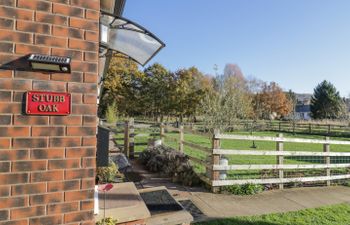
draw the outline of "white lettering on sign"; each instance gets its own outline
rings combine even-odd
[[[32,97],[32,101],[35,102],[65,102],[65,96],[61,96],[46,94],[34,94]]]

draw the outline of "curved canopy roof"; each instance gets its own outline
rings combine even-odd
[[[165,45],[163,42],[150,32],[141,26],[127,19],[120,17],[115,16],[112,14],[106,13],[102,13],[100,21],[100,37],[101,45],[109,49],[117,51],[126,55],[143,66],[157,54]]]

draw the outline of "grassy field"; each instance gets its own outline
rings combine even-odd
[[[135,152],[142,152],[147,146],[148,139],[153,138],[159,139],[159,128],[157,127],[146,128],[142,127],[135,128]],[[234,156],[228,156],[229,164],[275,164],[276,160],[276,156],[246,156],[236,155]],[[284,151],[312,151],[323,152],[323,144],[286,143],[284,143]],[[324,157],[306,156],[299,157],[294,156],[292,157],[285,157],[284,164],[315,164],[324,162]],[[252,142],[243,140],[222,140],[220,148],[227,149],[252,150]],[[230,179],[261,178],[261,171],[249,170],[243,170],[241,171],[230,171],[228,175]],[[185,141],[207,147],[211,147],[211,142],[210,138],[203,136],[185,133]],[[305,175],[311,176],[324,175],[324,169],[316,169],[314,170],[306,170],[304,171],[298,170],[298,174],[290,170],[285,172],[286,177],[292,177],[302,173]],[[186,146],[185,151],[186,154],[202,160],[206,160],[208,155],[203,152]],[[258,146],[256,150],[276,150],[276,143],[267,141],[258,141],[254,143]],[[298,134],[294,135],[289,133],[283,133],[284,137],[315,139],[324,139],[324,136],[314,135],[302,135]],[[350,152],[350,146],[340,145],[331,145],[331,151],[336,152]],[[331,163],[350,163],[350,157],[331,157]],[[254,132],[253,135],[260,136],[268,136],[273,137],[277,135],[277,132]],[[178,143],[169,139],[165,139],[165,144],[178,150]],[[205,168],[203,165],[194,163],[195,170],[199,173],[205,173]],[[174,138],[178,138],[179,134],[175,132],[167,132],[166,135]],[[117,136],[121,143],[124,136],[122,128],[119,128],[120,131]],[[334,174],[340,174],[344,173],[346,169],[340,169],[336,170],[332,170]],[[250,132],[235,132],[232,134],[246,135],[250,135]],[[266,178],[275,177],[277,173],[269,173],[265,175]],[[334,140],[349,140],[349,138],[331,138]]]
[[[244,156],[236,155],[234,156],[228,156],[229,164],[276,164],[276,156]],[[288,143],[284,143],[284,151],[306,151],[323,152],[323,144]],[[324,163],[324,157],[307,156],[297,157],[296,155],[292,157],[285,157],[284,164],[311,164]],[[227,149],[252,150],[253,143],[251,141],[241,140],[222,140],[220,148]],[[227,174],[231,179],[254,178],[258,178],[262,175],[260,171],[248,170],[250,171],[231,171]],[[190,134],[185,134],[185,141],[201,145],[202,146],[211,147],[211,140],[207,137]],[[258,141],[254,143],[258,146],[256,150],[276,150],[276,143],[267,141]],[[185,147],[186,154],[204,160],[206,159],[206,154],[190,147]],[[324,136],[312,135],[293,135],[288,133],[284,133],[285,137],[316,139],[324,139]],[[350,152],[350,146],[340,145],[331,145],[331,151],[336,152]],[[331,163],[350,163],[350,157],[331,157]],[[323,175],[324,170],[313,170],[301,171],[305,174],[308,173],[308,175]],[[273,137],[277,135],[277,132],[257,132],[253,135],[260,136],[268,136]],[[166,141],[165,143],[172,147],[177,148],[178,144],[173,141]],[[204,166],[195,165],[196,170],[203,173],[205,169]],[[250,132],[236,132],[233,134],[246,135],[250,135]],[[291,177],[296,175],[293,172],[288,175],[289,171],[285,172],[286,177]],[[334,170],[334,173],[344,173],[345,169],[340,169],[338,170]],[[168,133],[169,136],[177,137],[178,133]],[[350,140],[345,138],[334,138],[334,140]],[[277,174],[269,174],[268,177],[273,177]]]
[[[242,217],[238,217],[200,223],[197,223],[197,225],[346,225],[350,224],[350,204],[339,204],[341,205],[336,205],[312,209],[303,210],[295,212],[272,214],[260,216]]]

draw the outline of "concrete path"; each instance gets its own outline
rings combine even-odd
[[[209,218],[219,218],[239,216],[259,215],[266,214],[293,211],[309,208],[314,208],[329,205],[343,203],[350,203],[350,188],[338,186],[339,187],[317,187],[299,188],[284,190],[269,191],[253,196],[240,196],[216,194],[201,192],[192,192],[190,198],[195,205]]]
[[[196,188],[186,187],[172,182],[168,179],[162,178],[158,174],[150,173],[137,163],[133,162],[134,170],[144,175],[146,179],[142,182],[144,188],[162,186],[166,186],[175,199],[180,200],[190,199],[206,216],[202,219],[224,218],[238,216],[261,215],[265,214],[295,211],[308,208],[314,208],[329,205],[344,203],[350,203],[350,188],[341,186],[327,187],[319,187],[297,188],[292,189],[268,191],[252,196],[240,196],[210,193],[206,190],[202,188]]]

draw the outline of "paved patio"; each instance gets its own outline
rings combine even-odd
[[[161,178],[158,174],[152,174],[143,169],[143,167],[137,163],[133,162],[134,169],[145,176],[143,183],[144,188],[162,186],[166,186],[175,199],[179,200],[190,199],[205,215],[202,219],[206,219],[221,218],[239,216],[260,215],[264,214],[286,212],[335,204],[344,203],[350,203],[350,188],[341,186],[327,187],[319,187],[297,188],[292,189],[268,191],[254,196],[241,196],[218,194],[213,194],[202,188],[192,188],[173,183],[168,179]]]
[[[195,205],[208,217],[213,218],[219,218],[239,216],[258,215],[273,213],[278,213],[282,212],[295,211],[308,208],[312,208],[329,205],[343,203],[350,203],[350,188],[338,186],[340,187],[326,187],[304,188],[289,189],[280,191],[280,190],[266,192],[253,196],[239,196],[216,194],[201,192],[190,192],[190,198]]]

